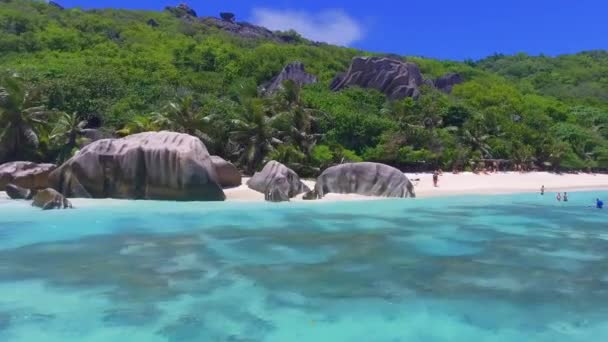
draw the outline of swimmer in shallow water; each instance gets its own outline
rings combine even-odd
[[[597,200],[596,198],[596,208],[599,209],[603,209],[603,205],[604,205],[603,201],[598,198]]]
[[[568,202],[568,196],[567,192],[564,192],[563,199],[564,202]]]
[[[556,196],[557,201],[560,202],[561,202],[562,198],[561,195],[562,194],[558,192]]]

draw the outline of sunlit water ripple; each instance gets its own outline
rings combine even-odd
[[[557,203],[552,196],[541,197],[534,194],[510,196],[487,196],[360,202],[271,204],[259,203],[177,203],[122,201],[80,201],[76,210],[42,212],[23,202],[0,201],[0,341],[438,341],[608,341],[608,212],[589,208],[598,193],[570,193],[571,203]]]

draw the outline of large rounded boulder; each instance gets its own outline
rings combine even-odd
[[[310,189],[302,182],[297,173],[277,161],[270,161],[265,166],[261,172],[257,172],[246,184],[252,189],[259,192],[264,193],[267,200],[277,201],[278,197],[283,200],[292,198],[302,193],[310,191]]]
[[[349,87],[356,86],[363,88],[375,89],[383,93],[391,99],[395,100],[407,97],[417,98],[420,94],[419,88],[424,84],[424,80],[417,64],[388,57],[355,57],[346,73],[338,75],[332,82],[330,86],[332,91],[338,91]]]
[[[221,201],[226,199],[219,182],[210,156],[205,146],[198,138],[185,134],[170,132],[149,132],[132,135],[121,139],[105,139],[94,142],[86,147],[50,175],[51,186],[68,197],[112,198],[188,201]]]
[[[0,189],[4,188],[9,184],[13,184],[23,188],[32,189],[40,189],[49,187],[49,174],[57,168],[54,164],[39,164],[31,162],[21,161],[17,161],[15,162],[11,162],[0,165]]]
[[[228,188],[237,187],[242,184],[242,176],[240,172],[237,167],[233,164],[229,162],[218,156],[211,156],[211,159],[216,172],[218,181],[220,185],[224,188]]]
[[[346,194],[356,194],[370,196],[400,198],[411,197],[415,197],[414,186],[406,176],[399,170],[390,166],[377,163],[364,162],[362,163],[353,163],[343,164],[326,169],[318,178],[315,188],[315,193],[321,198],[329,193]]]

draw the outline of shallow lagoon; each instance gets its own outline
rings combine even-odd
[[[557,203],[552,195],[481,196],[359,202],[271,204],[261,203],[174,203],[126,201],[77,201],[78,210],[42,212],[23,202],[0,201],[0,341],[449,341],[593,341],[608,340],[608,212],[589,208],[598,193],[570,193],[570,203]]]

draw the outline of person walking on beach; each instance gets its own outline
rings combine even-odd
[[[545,187],[543,184],[541,187],[540,194],[544,196],[545,192]]]
[[[438,183],[439,173],[440,172],[436,171],[433,174],[433,181],[434,187],[438,187]]]
[[[562,194],[558,192],[556,196],[557,201],[560,202],[561,202],[562,198],[561,195]]]
[[[568,196],[567,192],[564,192],[563,199],[564,202],[568,202]]]

